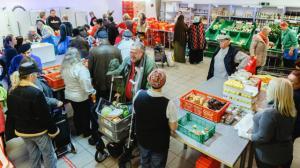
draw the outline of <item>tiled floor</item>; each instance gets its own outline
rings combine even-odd
[[[182,64],[178,64],[174,67],[163,67],[166,71],[167,75],[167,81],[166,85],[163,90],[163,93],[169,98],[175,98],[183,94],[189,90],[197,87],[202,81],[206,80],[206,77],[210,61],[211,59],[205,58],[203,63],[198,65]],[[67,154],[66,157],[71,160],[76,167],[81,168],[95,168],[93,167],[102,168],[118,168],[117,160],[110,157],[102,163],[97,163],[94,159],[94,155],[96,150],[94,146],[90,146],[85,138],[79,137],[74,137],[73,139],[77,149],[77,154]],[[195,162],[200,153],[191,149],[183,150],[183,144],[171,138],[171,141],[168,158],[167,165],[168,168],[190,168],[194,167]],[[16,139],[8,143],[7,151],[11,159],[16,166],[22,168],[29,167],[27,162],[28,158],[26,149],[25,149],[24,145],[20,139]],[[295,142],[294,151],[295,151],[293,164],[293,168],[300,168],[300,139]],[[59,168],[65,168],[69,167],[63,159],[59,159],[58,164]]]

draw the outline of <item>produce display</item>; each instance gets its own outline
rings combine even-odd
[[[215,98],[208,97],[203,95],[192,93],[186,97],[187,100],[192,102],[196,104],[210,109],[213,110],[217,111],[221,109],[226,103],[220,101],[215,99]]]
[[[261,80],[251,75],[252,74],[243,70],[239,70],[239,71],[230,76],[228,80],[224,83],[223,93],[224,97],[230,100],[233,105],[235,105],[239,106],[247,111],[251,111],[254,107],[257,98],[256,98],[260,89],[261,84]]]
[[[251,23],[245,23],[236,21],[232,26],[229,26],[223,29],[225,31],[243,32],[247,33],[251,33],[254,27],[255,26]]]
[[[201,92],[197,90],[192,90],[180,98],[180,106],[181,108],[200,116],[207,119],[215,122],[219,122],[222,116],[226,110],[230,103],[227,100]]]

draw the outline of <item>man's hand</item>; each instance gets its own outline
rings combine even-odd
[[[57,107],[59,107],[63,106],[63,102],[62,101],[58,101],[57,103]]]

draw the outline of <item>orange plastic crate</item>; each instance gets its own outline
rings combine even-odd
[[[221,118],[225,112],[227,108],[230,104],[230,102],[222,98],[215,96],[213,96],[197,90],[192,90],[180,98],[180,106],[181,108],[191,112],[214,122],[220,122]],[[206,101],[210,98],[214,98],[219,101],[223,102],[226,104],[219,110],[215,111],[208,108],[194,103],[188,100],[187,101],[187,96],[191,95],[189,94],[192,94],[204,96],[206,97]]]
[[[61,76],[60,72],[54,72],[56,73],[45,74],[44,77],[46,80],[48,84],[51,88],[56,89],[64,87],[64,81]]]
[[[210,157],[203,154],[198,158],[197,162],[196,160],[195,168],[220,168],[221,164],[221,163],[217,161]]]
[[[61,65],[54,65],[56,66],[51,66],[43,68],[43,72],[44,74],[53,73],[55,70],[55,72],[59,72],[61,67]]]

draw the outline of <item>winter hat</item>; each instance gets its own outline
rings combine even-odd
[[[200,21],[200,17],[199,16],[195,16],[193,20],[193,23],[199,23]]]
[[[130,38],[132,37],[132,32],[129,30],[125,30],[123,34],[123,37]]]
[[[165,70],[160,69],[156,69],[152,71],[149,75],[147,79],[149,83],[152,87],[152,88],[157,89],[159,89],[163,87],[166,81],[166,75],[164,71]]]
[[[108,34],[107,31],[103,30],[102,32],[101,30],[98,34],[98,38],[103,39],[107,39],[108,38]]]
[[[31,49],[31,44],[30,43],[26,43],[22,45],[19,49],[20,53],[24,53],[29,50]]]
[[[19,72],[20,76],[23,76],[28,75],[33,73],[37,73],[40,72],[40,71],[37,66],[33,61],[27,61],[29,62],[22,63],[19,67]]]

